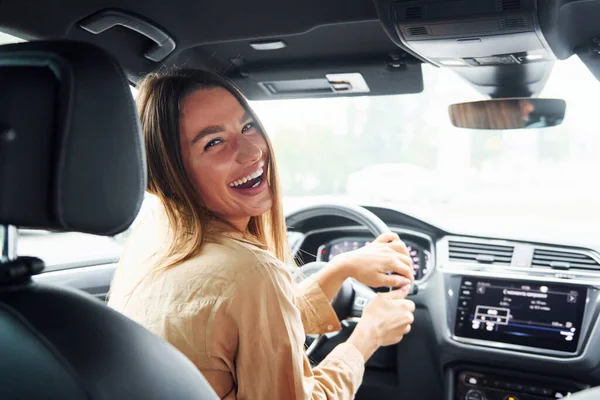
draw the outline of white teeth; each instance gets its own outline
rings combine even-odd
[[[260,163],[262,164],[259,164],[259,169],[255,172],[239,180],[233,182],[228,185],[231,187],[235,187],[243,184],[262,175],[264,171],[262,167],[263,167],[264,163]],[[258,183],[252,186],[253,187],[254,187],[258,186]]]

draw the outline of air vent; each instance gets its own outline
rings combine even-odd
[[[510,265],[514,248],[515,247],[509,246],[481,243],[450,241],[449,244],[449,257],[451,261],[460,262],[472,262],[484,264],[505,265]]]
[[[524,18],[520,18],[517,17],[513,18],[509,18],[501,19],[500,22],[500,28],[503,29],[508,29],[525,28],[529,26],[528,20]]]
[[[538,267],[560,269],[570,269],[593,270],[600,271],[600,264],[590,256],[586,254],[576,253],[564,251],[539,249],[535,249],[532,262],[532,267]]]
[[[500,3],[500,7],[502,11],[520,10],[521,6],[521,0],[501,0]]]
[[[406,29],[406,33],[407,32],[409,36],[424,36],[428,35],[427,27],[419,26],[417,27],[410,27]]]
[[[423,16],[422,7],[407,7],[405,11],[405,15],[406,19],[421,19]]]

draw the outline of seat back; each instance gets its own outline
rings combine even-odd
[[[89,44],[66,42],[37,42],[0,46],[0,245],[2,252],[0,263],[0,399],[158,399],[217,399],[216,394],[191,361],[172,346],[89,295],[70,289],[32,283],[31,276],[43,270],[43,260],[15,255],[14,227],[84,232],[103,235],[113,235],[126,229],[133,221],[141,205],[146,182],[145,161],[139,122],[126,78],[113,59],[105,52]]]

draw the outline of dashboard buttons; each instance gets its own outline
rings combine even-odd
[[[472,385],[477,385],[478,381],[477,378],[473,377],[469,377],[471,378],[468,378],[468,383]]]
[[[494,373],[488,373],[480,371],[471,370],[469,371],[461,371],[457,377],[457,393],[455,398],[458,400],[524,400],[543,399],[552,400],[568,398],[571,393],[581,389],[564,381],[563,383],[555,382],[550,378],[537,376],[528,378],[514,375],[512,376],[506,376]]]
[[[465,396],[465,400],[486,400],[486,398],[482,392],[478,390],[473,389],[469,391],[468,391],[466,395]]]
[[[540,395],[543,394],[543,390],[541,388],[534,386],[525,386],[525,391],[528,393],[536,395]]]

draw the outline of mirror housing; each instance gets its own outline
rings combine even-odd
[[[556,126],[562,123],[566,109],[566,102],[561,99],[515,98],[509,99],[498,99],[454,104],[449,106],[449,111],[451,122],[455,127],[473,129],[493,130],[500,129],[532,129]]]

